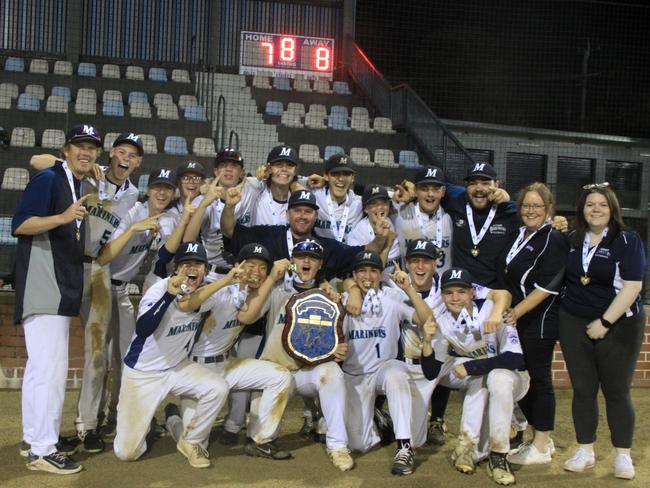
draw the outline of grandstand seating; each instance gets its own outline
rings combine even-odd
[[[350,126],[348,126],[348,111],[346,107],[336,105],[332,106],[330,114],[328,118],[328,127],[332,129],[339,130],[351,130]]]
[[[185,83],[189,83],[191,82],[189,73],[187,70],[181,69],[173,69],[172,72],[171,77],[172,81],[176,82]]]
[[[73,67],[71,62],[67,61],[56,61],[54,67],[54,71],[53,71],[55,75],[62,75],[69,76],[73,74]]]
[[[162,82],[166,82],[168,81],[166,71],[166,69],[153,67],[149,69],[148,76],[149,80],[154,81]]]
[[[282,124],[288,127],[298,128],[302,128],[304,126],[302,121],[300,115],[287,111],[282,114],[281,121]]]
[[[388,168],[395,168],[400,166],[396,163],[395,164],[394,154],[391,150],[385,149],[376,149],[374,155],[374,163],[378,166]]]
[[[104,103],[108,101],[116,101],[122,103],[123,103],[123,100],[121,92],[116,90],[105,90],[102,96],[102,100]]]
[[[90,115],[95,115],[96,113],[97,96],[95,90],[86,88],[80,88],[77,92],[77,96],[75,102],[75,113],[79,114]]]
[[[350,95],[351,93],[348,83],[344,81],[334,81],[333,84],[333,92],[338,94],[345,95]]]
[[[153,99],[154,106],[158,107],[162,105],[169,104],[174,104],[173,99],[171,94],[165,93],[156,93],[154,96],[154,101]]]
[[[353,107],[352,111],[351,124],[351,129],[363,132],[372,132],[372,129],[370,128],[368,110],[364,107]]]
[[[186,106],[184,110],[184,116],[186,120],[203,122],[207,121],[206,113],[205,112],[205,108],[201,106]]]
[[[143,102],[148,104],[149,102],[148,96],[147,93],[140,91],[133,91],[129,93],[128,99],[128,103],[130,104],[134,102]]]
[[[11,83],[5,82],[0,84],[0,94],[6,95],[12,98],[17,98],[19,94],[19,88],[17,84],[15,83]]]
[[[45,148],[54,149],[60,149],[64,145],[65,141],[65,135],[63,131],[58,129],[47,129],[43,131],[41,142],[41,147]]]
[[[331,94],[332,92],[330,85],[328,80],[321,78],[320,78],[314,81],[314,91],[321,93]]]
[[[0,109],[5,110],[7,110],[11,108],[11,97],[4,94],[3,95],[0,91]]]
[[[415,168],[419,167],[418,156],[416,152],[408,150],[401,150],[399,153],[399,164],[404,167]]]
[[[110,117],[124,117],[124,107],[122,101],[112,100],[105,100],[102,105],[102,115]]]
[[[164,148],[164,152],[168,154],[179,155],[188,155],[187,143],[185,137],[175,136],[167,136],[165,139]]]
[[[57,113],[68,113],[68,102],[65,97],[61,96],[52,95],[47,99],[45,108],[46,112]]]
[[[214,142],[211,138],[195,138],[192,149],[193,153],[199,156],[212,157],[216,156],[216,152]]]
[[[314,129],[325,129],[326,127],[324,121],[324,117],[318,113],[308,112],[305,117],[305,126]]]
[[[125,75],[126,79],[133,80],[144,80],[144,71],[142,67],[136,66],[128,66],[126,70]]]
[[[24,190],[26,186],[29,181],[29,173],[27,169],[23,168],[12,168],[6,168],[3,178],[1,188],[3,190],[15,190],[20,191]]]
[[[39,101],[43,101],[45,98],[45,90],[43,86],[41,85],[33,84],[29,84],[25,86],[25,90],[24,93],[28,93],[35,96],[35,97],[39,99]]]
[[[175,104],[171,103],[172,104],[162,104],[157,107],[157,117],[161,119],[172,120],[179,120],[179,115],[178,108]]]
[[[79,76],[96,77],[96,67],[94,63],[91,63],[83,62],[78,65],[77,73]]]
[[[35,96],[31,94],[27,93],[21,93],[18,97],[17,105],[17,109],[23,111],[31,111],[38,112],[40,109],[40,100]]]
[[[49,71],[49,66],[47,60],[41,59],[32,59],[30,63],[29,72],[37,74],[47,74]]]
[[[34,129],[30,127],[14,127],[11,134],[10,145],[14,147],[34,147],[36,142]]]
[[[140,197],[144,197],[146,195],[149,177],[149,175],[147,174],[141,174],[138,180],[138,188]]]
[[[276,101],[267,101],[265,107],[265,111],[268,115],[277,116],[282,116],[284,109],[282,102]]]
[[[152,118],[151,108],[148,102],[135,101],[129,104],[129,116],[136,118]]]
[[[291,87],[289,78],[280,77],[276,77],[273,79],[273,83],[272,87],[273,89],[289,91],[291,90]]]
[[[325,147],[324,152],[324,160],[328,159],[332,156],[338,154],[344,154],[345,152],[344,148],[340,146],[330,145],[329,145]]]
[[[323,160],[320,156],[318,146],[310,144],[301,144],[299,148],[299,156],[302,161],[306,163],[318,164],[323,162]]]
[[[70,102],[71,100],[71,91],[69,87],[65,86],[54,86],[51,91],[51,95],[54,96],[59,96],[65,98],[66,102]]]
[[[11,235],[12,223],[12,217],[0,217],[0,245],[6,246],[11,245],[17,245],[17,238]]]
[[[197,106],[198,102],[196,97],[197,96],[184,94],[185,95],[180,95],[178,103],[179,108],[183,110],[187,107],[190,106]]]
[[[297,114],[300,118],[305,116],[305,108],[303,104],[302,103],[290,102],[287,107],[287,111],[291,113]]]
[[[141,141],[142,141],[145,154],[157,154],[158,152],[157,144],[155,136],[148,134],[140,134]]]
[[[109,64],[104,64],[102,67],[102,78],[119,79],[120,77],[120,70],[118,66],[117,65]]]
[[[268,77],[263,75],[255,74],[253,78],[253,87],[258,88],[266,89],[270,89],[272,88],[269,82],[269,78]]]
[[[21,72],[25,72],[25,64],[23,58],[17,57],[7,57],[5,61],[4,67],[5,71]]]
[[[355,165],[362,166],[370,167],[374,166],[374,162],[371,161],[370,153],[368,149],[364,147],[353,147],[350,151],[350,156]]]
[[[383,117],[375,117],[373,124],[373,129],[377,132],[387,134],[394,134],[395,132],[392,127],[392,122],[389,118]]]
[[[311,86],[309,80],[305,79],[303,76],[297,75],[295,79],[294,80],[294,89],[295,91],[304,92],[311,92]]]

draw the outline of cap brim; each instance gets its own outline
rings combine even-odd
[[[177,188],[177,185],[169,180],[165,179],[153,179],[148,182],[147,186],[149,187],[156,184],[165,184],[175,189]]]
[[[320,207],[318,205],[309,203],[301,202],[295,202],[297,203],[290,204],[289,203],[288,208],[290,208],[298,206],[306,206],[312,208],[316,210],[319,210]]]
[[[175,263],[177,264],[188,261],[198,261],[206,265],[208,264],[208,260],[197,256],[191,256],[187,255],[189,256],[184,256],[180,257],[177,259],[175,259]]]
[[[235,163],[243,167],[243,161],[241,160],[230,158],[226,158],[228,157],[217,160],[215,163],[215,166],[217,166],[222,163],[229,162]]]
[[[363,266],[369,266],[377,269],[381,271],[383,271],[384,267],[379,265],[375,262],[369,261],[361,261],[356,263],[355,262],[353,269],[355,270]]]
[[[309,256],[322,260],[325,258],[322,254],[312,251],[302,251],[296,250],[292,252],[293,257],[294,256]]]
[[[380,194],[376,194],[369,197],[363,204],[364,209],[366,205],[371,202],[375,200],[380,199],[389,200],[390,202],[390,198],[388,195]]]
[[[356,174],[356,171],[350,166],[338,166],[327,170],[328,173],[337,172],[346,172]]]
[[[79,137],[75,137],[68,141],[67,142],[68,144],[72,144],[80,142],[84,142],[86,141],[94,143],[97,147],[102,147],[102,143],[95,138],[88,136],[81,136]]]
[[[127,144],[131,145],[137,149],[140,156],[142,156],[144,152],[142,147],[138,145],[134,142],[130,140],[117,140],[113,143],[112,147],[114,148],[118,146],[123,144]]]
[[[427,178],[427,179],[420,180],[416,182],[415,183],[416,187],[417,185],[426,184],[436,184],[444,186],[446,182],[436,179]]]
[[[466,288],[472,288],[472,284],[464,281],[457,280],[453,280],[441,285],[441,288],[445,288],[451,286],[458,286]]]
[[[464,178],[465,181],[476,178],[481,178],[489,180],[496,180],[496,177],[492,175],[489,175],[485,173],[474,173],[470,175],[469,175]]]
[[[438,256],[432,256],[430,253],[418,250],[406,254],[406,259],[408,259],[412,257],[420,256],[421,257],[425,257],[433,260],[437,260]]]
[[[271,164],[283,161],[285,161],[296,166],[298,165],[298,162],[292,159],[283,156],[281,157],[277,157],[270,160],[267,160],[267,164]]]

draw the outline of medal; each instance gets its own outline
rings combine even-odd
[[[476,258],[477,257],[478,257],[480,251],[479,250],[475,245],[471,251],[471,255]]]
[[[77,229],[75,234],[77,242],[78,241],[80,241],[80,231],[81,230]]]
[[[590,282],[590,278],[588,275],[588,271],[590,263],[594,256],[599,246],[602,241],[607,235],[608,231],[608,226],[603,231],[599,242],[595,245],[589,251],[589,246],[590,242],[589,233],[585,232],[583,243],[582,252],[582,266],[584,274],[580,277],[580,281],[583,286],[587,286]]]
[[[487,232],[497,212],[497,205],[493,205],[487,215],[484,223],[477,235],[474,219],[473,211],[468,202],[466,205],[466,213],[472,241],[474,247],[471,251],[471,255],[476,258],[479,256],[479,250],[477,247]]]
[[[580,277],[580,281],[583,286],[587,286],[590,282],[590,277],[586,275],[584,275]]]

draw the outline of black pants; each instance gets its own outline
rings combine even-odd
[[[522,335],[520,339],[526,366],[530,376],[530,387],[525,397],[521,399],[518,403],[529,424],[539,431],[554,431],[554,423],[556,403],[552,379],[552,371],[551,367],[556,339],[529,338]]]
[[[645,321],[645,313],[619,320],[602,340],[592,340],[587,336],[585,327],[591,321],[571,315],[561,308],[559,318],[560,341],[573,389],[572,415],[578,444],[589,444],[595,441],[598,422],[598,410],[597,397],[599,385],[605,398],[607,419],[610,430],[612,446],[619,448],[630,448],[632,443],[635,419],[634,409],[630,395],[630,388],[636,363],[644,335]]]

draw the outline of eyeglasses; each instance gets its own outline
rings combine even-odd
[[[524,211],[534,210],[537,211],[542,209],[546,207],[546,205],[542,204],[522,204],[520,208]]]
[[[199,176],[195,176],[185,175],[180,178],[181,183],[182,182],[187,183],[199,183],[203,181],[203,177]]]
[[[318,242],[311,240],[305,240],[295,244],[293,248],[293,252],[311,252],[320,254],[324,254],[324,249]]]
[[[607,182],[602,182],[604,183],[598,183],[588,184],[583,186],[582,189],[587,190],[602,189],[607,188],[611,185]]]

